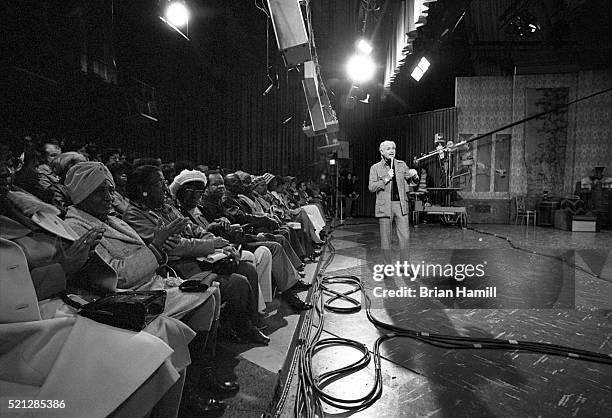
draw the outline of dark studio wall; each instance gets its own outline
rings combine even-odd
[[[63,2],[10,1],[3,6],[2,13],[8,36],[2,39],[8,53],[2,61],[6,76],[2,84],[1,122],[4,134],[18,141],[25,135],[40,132],[67,140],[66,149],[90,142],[103,146],[120,146],[135,156],[155,156],[167,161],[185,159],[255,172],[298,173],[309,175],[308,169],[316,158],[317,139],[306,138],[301,130],[304,113],[304,101],[298,74],[282,72],[271,25],[269,29],[269,61],[275,86],[267,96],[263,95],[270,82],[266,75],[266,16],[252,5],[234,1],[192,2],[195,6],[189,31],[190,42],[169,29],[158,17],[157,2],[143,1],[122,2],[109,0],[94,2],[76,0]],[[156,123],[135,114],[132,94],[142,83],[155,90]],[[112,74],[106,80],[92,68],[92,60],[104,62]],[[83,70],[81,58],[85,54],[91,68]]]

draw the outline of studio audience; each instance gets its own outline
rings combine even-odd
[[[216,162],[211,166],[186,160],[171,162],[145,156],[129,160],[120,148],[101,148],[92,142],[63,153],[61,143],[43,135],[26,140],[22,150],[5,140],[0,144],[0,254],[14,261],[15,271],[7,273],[27,282],[21,293],[31,292],[37,303],[30,315],[0,320],[0,333],[20,345],[19,335],[34,327],[41,340],[40,353],[61,349],[50,343],[68,327],[77,327],[84,336],[97,333],[111,341],[122,340],[143,354],[149,353],[154,369],[134,374],[141,377],[130,390],[120,383],[108,393],[125,392],[125,402],[105,406],[116,411],[136,405],[139,391],[149,390],[154,378],[164,381],[164,394],[153,408],[177,409],[180,393],[197,415],[221,411],[226,405],[215,396],[239,391],[236,381],[218,381],[214,365],[217,335],[234,343],[267,345],[271,339],[260,330],[266,330],[266,305],[276,298],[297,313],[313,308],[299,296],[312,286],[303,281],[305,263],[316,261],[324,237],[325,203],[308,181],[268,174],[257,176],[244,171],[224,172]],[[113,332],[79,316],[75,307],[122,291],[165,290],[165,310],[143,330],[159,339],[129,340],[129,334]],[[138,363],[129,357],[117,355],[114,362],[129,371]],[[187,365],[196,378],[183,388]],[[12,353],[0,348],[0,359],[4,365]],[[18,323],[8,328],[5,321]],[[91,348],[85,343],[80,350]]]

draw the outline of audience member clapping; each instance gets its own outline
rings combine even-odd
[[[127,188],[128,196],[133,203],[124,214],[124,220],[135,229],[145,242],[152,242],[155,238],[156,225],[180,221],[185,226],[177,235],[169,238],[173,245],[167,252],[171,258],[169,264],[186,277],[199,273],[203,268],[196,258],[208,256],[218,250],[238,262],[236,273],[215,275],[209,270],[204,269],[204,273],[212,277],[220,283],[222,298],[226,305],[224,313],[232,330],[237,332],[237,338],[266,345],[270,339],[260,332],[254,325],[257,320],[258,287],[257,271],[254,266],[247,262],[241,262],[241,257],[237,250],[226,240],[211,234],[182,216],[177,209],[164,202],[166,187],[161,169],[154,166],[140,166],[129,175]]]

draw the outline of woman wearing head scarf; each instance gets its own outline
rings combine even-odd
[[[90,286],[110,291],[121,289],[138,290],[156,290],[165,289],[167,293],[164,315],[176,318],[183,318],[198,334],[191,345],[195,368],[200,369],[209,331],[219,312],[219,294],[217,286],[210,286],[205,292],[193,293],[184,293],[177,287],[183,280],[168,275],[164,278],[157,274],[158,267],[165,264],[167,260],[166,250],[171,250],[176,244],[170,237],[185,228],[185,220],[178,219],[166,225],[159,223],[156,228],[150,244],[146,245],[135,231],[123,221],[111,215],[114,187],[114,182],[111,174],[104,164],[97,162],[83,162],[75,165],[67,172],[66,181],[74,206],[69,207],[65,221],[78,233],[92,227],[98,226],[106,228],[104,234],[95,250],[96,258],[86,265],[86,276]],[[221,410],[225,405],[213,399],[197,401],[204,410]],[[196,399],[198,394],[188,390],[187,396]],[[108,275],[108,269],[103,267],[110,267],[113,273]]]
[[[0,236],[17,243],[24,251],[30,268],[30,272],[39,300],[43,300],[64,290],[69,279],[80,270],[101,238],[102,230],[98,228],[91,228],[81,233],[81,237],[76,233],[59,218],[60,212],[56,207],[46,203],[29,193],[13,186],[15,170],[11,149],[4,149],[0,158]]]
[[[4,364],[2,380],[6,380],[7,376],[15,378],[25,389],[33,376],[28,367],[35,364],[37,378],[47,378],[44,384],[36,383],[32,389],[41,390],[41,394],[47,389],[46,384],[78,367],[91,371],[95,363],[101,362],[110,368],[120,364],[132,383],[144,372],[143,367],[133,367],[144,354],[160,348],[145,338],[134,339],[131,332],[97,324],[87,319],[79,319],[74,309],[66,304],[57,296],[68,288],[84,297],[83,304],[88,301],[88,293],[74,288],[75,280],[83,275],[83,267],[94,257],[93,253],[104,232],[104,227],[96,226],[77,233],[61,219],[57,208],[12,185],[15,171],[19,168],[10,148],[0,145],[0,259],[12,268],[3,271],[0,280],[5,283],[19,283],[18,290],[21,294],[31,288],[39,305],[30,307],[36,311],[37,318],[31,318],[26,322],[3,325],[0,318],[0,340],[10,343],[4,349],[0,349],[0,364]],[[196,334],[180,321],[161,315],[143,330],[159,338],[172,348],[173,353],[165,362],[167,371],[176,377],[162,378],[164,371],[160,368],[157,372],[162,380],[149,379],[156,391],[167,390],[166,382],[175,382],[180,372],[184,379],[184,370],[190,363],[188,344]],[[87,389],[77,392],[87,397],[92,415],[106,407],[115,408],[114,395],[122,396],[127,390],[121,374],[115,375],[119,381],[100,379],[87,383],[90,376],[83,374],[79,380],[70,379],[74,385],[87,385]],[[95,337],[93,350],[99,349],[99,339],[116,342],[117,334],[129,337],[124,341],[118,341],[123,348],[130,346],[139,354],[128,359],[120,353],[114,357],[111,349],[106,357],[93,353],[91,339]],[[53,364],[57,355],[71,358],[70,367],[64,368]],[[66,411],[73,411],[77,404],[71,404]],[[152,353],[150,365],[155,365],[153,357],[158,354]],[[90,359],[85,364],[78,362],[84,358]],[[106,274],[115,274],[108,266]],[[87,396],[91,391],[99,391],[95,395]],[[71,400],[72,394],[66,392],[66,398]],[[7,296],[4,292],[10,289],[5,286],[2,296]],[[66,341],[67,332],[72,336]],[[181,379],[177,387],[183,387]],[[70,344],[74,338],[78,343]],[[30,347],[37,347],[33,353]],[[65,391],[72,390],[67,385]],[[0,309],[5,315],[6,309]]]

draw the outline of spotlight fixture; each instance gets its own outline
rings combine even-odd
[[[424,57],[423,56],[417,65],[413,70],[411,74],[412,78],[416,80],[418,83],[422,77],[428,69],[430,66],[430,62]]]
[[[367,41],[363,39],[360,39],[357,44],[356,47],[359,52],[365,55],[370,55],[370,52],[371,54],[373,48],[371,44]]]
[[[163,11],[163,16],[159,15],[160,19],[186,39],[189,40],[187,33],[188,33],[189,20],[190,14],[184,0],[165,0],[161,2],[164,8]]]
[[[348,74],[352,81],[357,82],[364,82],[368,81],[373,77],[375,73],[376,67],[373,61],[369,56],[361,54],[356,54],[351,57],[348,62],[346,68]]]
[[[369,81],[374,75],[376,70],[376,66],[370,55],[374,47],[366,40],[362,38],[357,41],[356,46],[357,53],[351,57],[347,63],[346,68],[348,74],[352,81],[357,83]]]
[[[180,1],[174,1],[169,3],[166,9],[165,14],[166,19],[173,25],[180,28],[186,25],[189,19],[189,13],[184,2]]]

